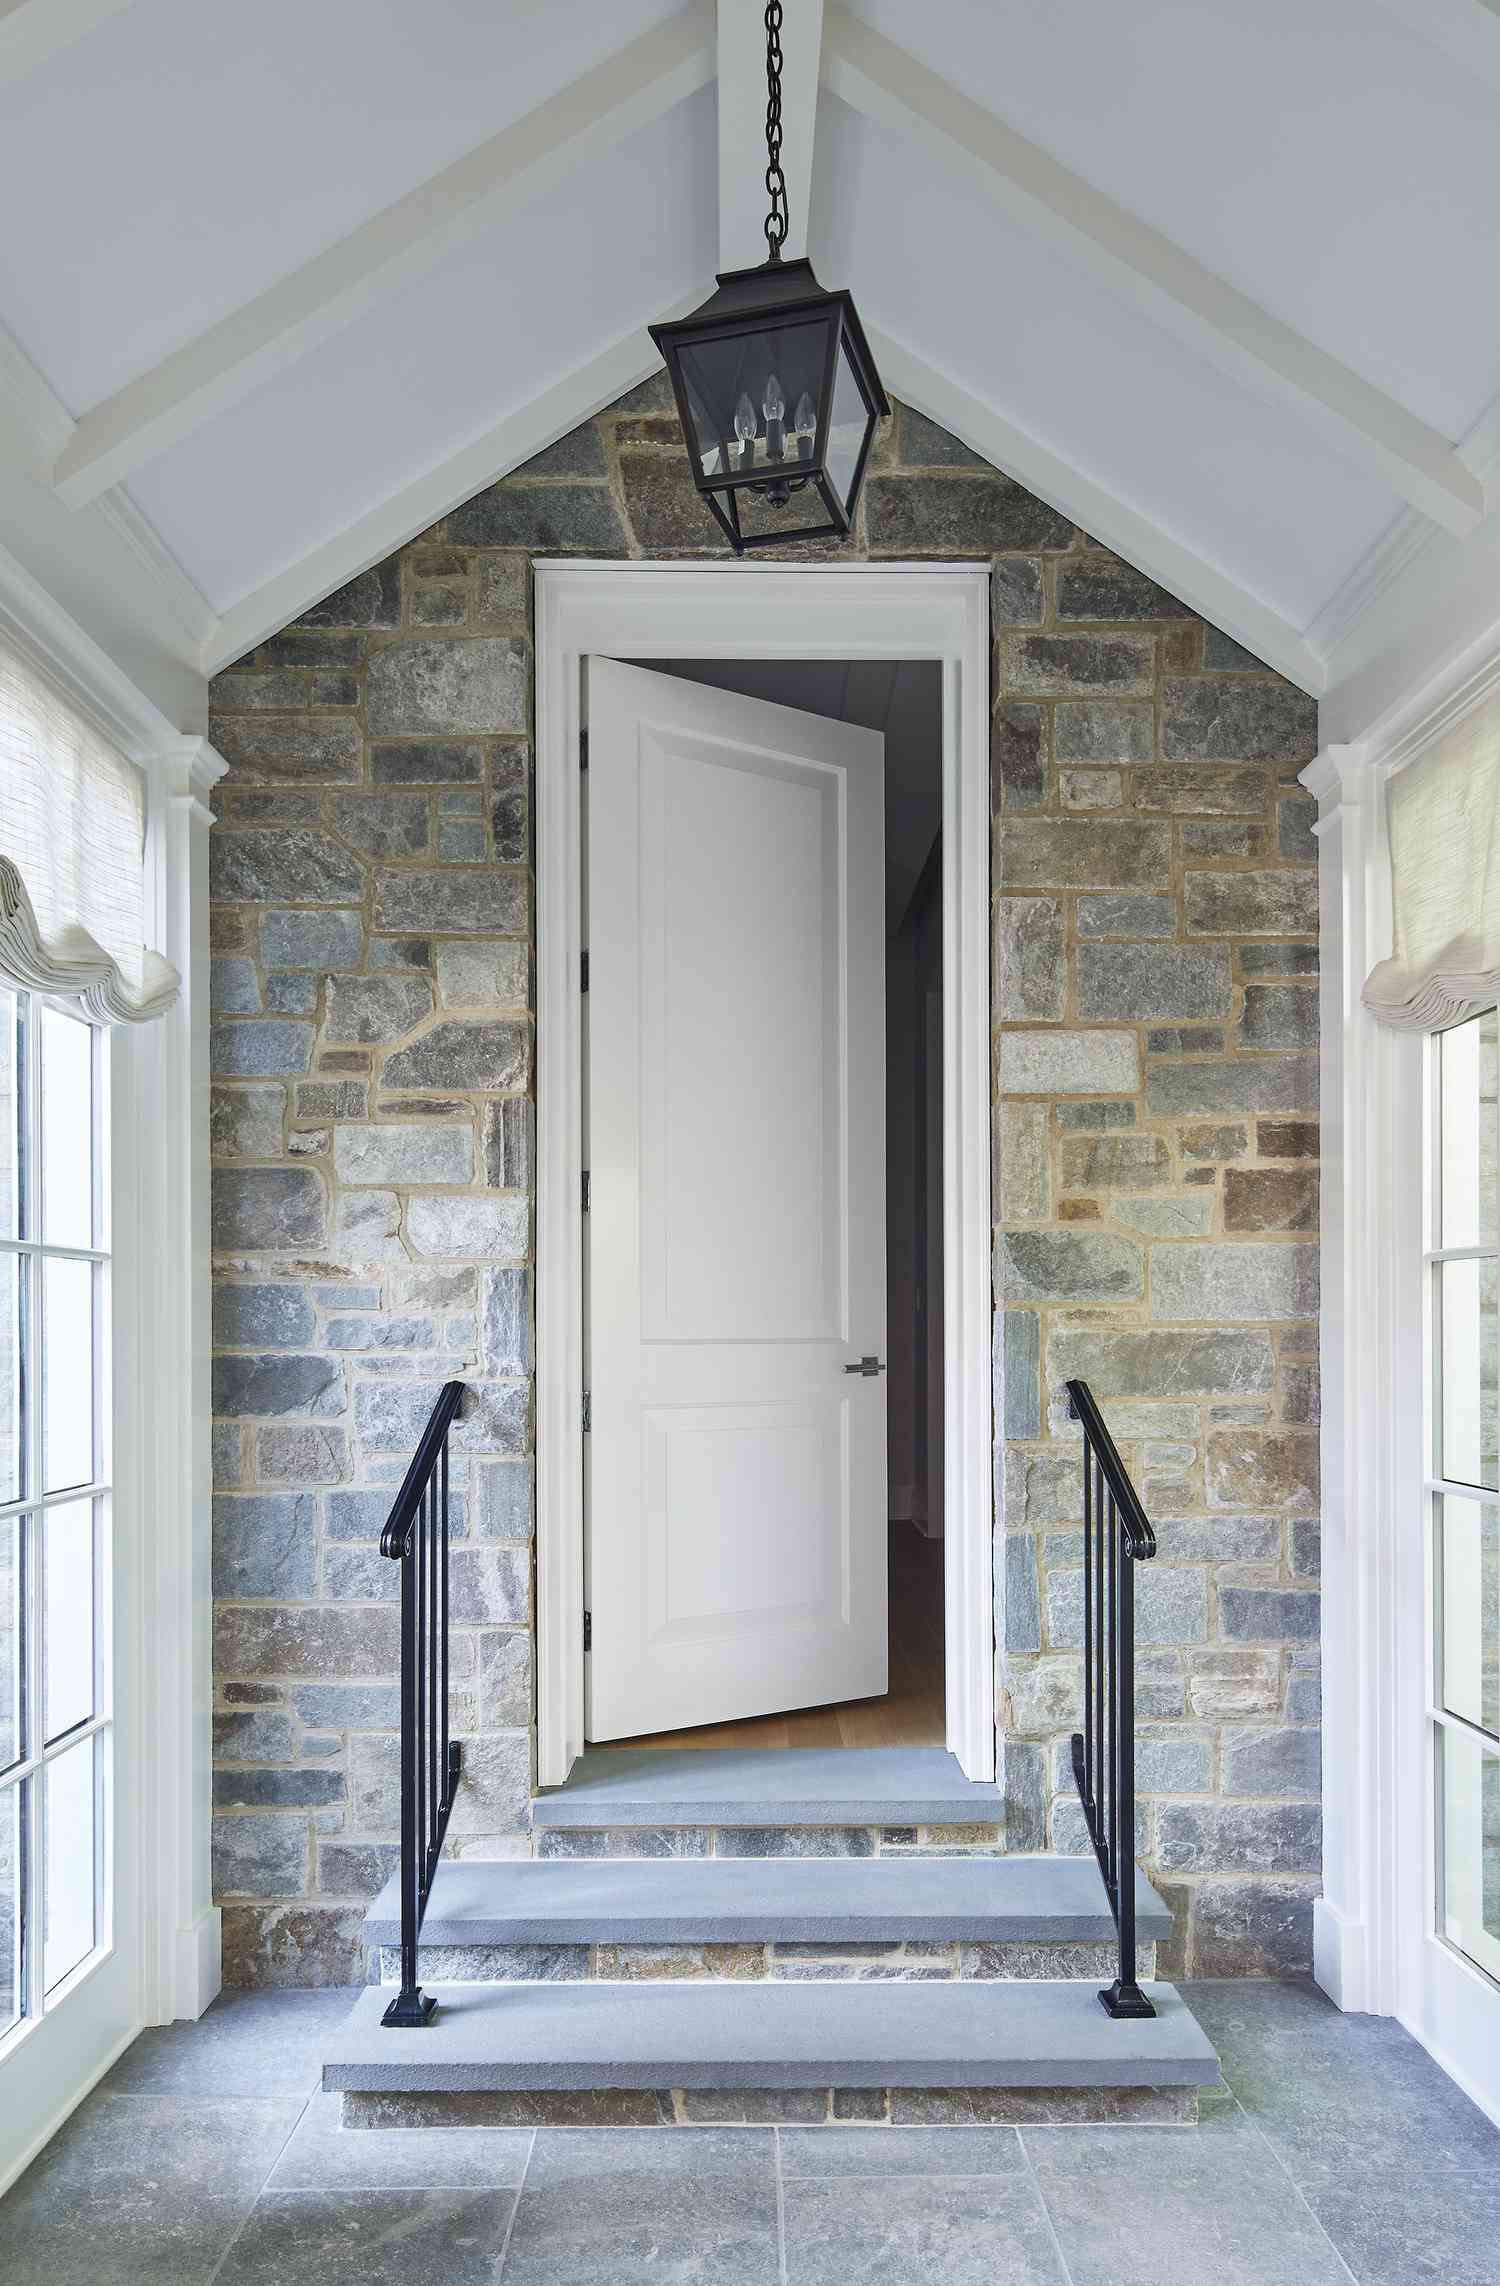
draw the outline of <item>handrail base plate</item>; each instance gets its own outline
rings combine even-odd
[[[431,2021],[437,2009],[436,1997],[423,1994],[419,1988],[409,1992],[401,1991],[390,2003],[382,2015],[381,2021],[384,2026],[403,2028],[421,2028]]]
[[[1121,2019],[1153,2018],[1157,2011],[1137,1983],[1127,1984],[1118,1979],[1110,1987],[1099,1992],[1100,2004],[1112,2018]]]

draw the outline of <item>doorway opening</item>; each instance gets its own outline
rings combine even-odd
[[[876,1695],[797,1706],[619,1738],[620,1747],[801,1748],[944,1745],[943,1386],[942,671],[932,659],[727,659],[635,660],[640,669],[834,723],[854,724],[879,738],[882,824],[879,893],[884,945],[884,987],[877,1009],[884,1061],[883,1217],[885,1264],[884,1344],[877,1357],[884,1376],[884,1460],[880,1471],[886,1688]]]
[[[641,971],[626,990],[591,992],[585,1149],[594,1201],[585,1255],[588,1376],[592,1430],[585,1539],[591,1655],[585,1738],[619,1747],[942,1747],[942,673],[934,661],[754,657],[590,661],[590,780],[583,916],[591,961]]]
[[[537,565],[537,1647],[539,1783],[561,1787],[584,1749],[766,1722],[759,1745],[823,1741],[948,1751],[968,1781],[991,1782],[995,1760],[989,935],[989,595],[985,572],[967,565],[575,563]],[[905,875],[886,877],[885,733],[864,726],[879,713],[928,710],[927,768],[907,785],[928,827],[892,816],[893,854],[906,833]],[[906,1117],[888,1138],[887,1097]]]

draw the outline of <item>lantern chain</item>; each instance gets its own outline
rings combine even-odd
[[[767,42],[767,89],[766,136],[768,159],[765,179],[770,205],[764,226],[771,263],[779,262],[789,226],[786,185],[780,159],[782,136],[781,111],[781,70],[783,58],[780,36],[783,19],[782,0],[769,0],[764,13]]]

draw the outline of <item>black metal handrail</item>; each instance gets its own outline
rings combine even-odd
[[[1135,1818],[1134,1565],[1155,1556],[1155,1536],[1087,1383],[1074,1378],[1066,1383],[1070,1416],[1083,1427],[1083,1477],[1084,1731],[1070,1739],[1074,1776],[1119,1936],[1117,1980],[1098,1996],[1111,2017],[1152,2017],[1156,2012],[1137,1980]]]
[[[381,2019],[386,2026],[413,2027],[428,2023],[436,2007],[435,1999],[422,1994],[417,1979],[419,1933],[461,1771],[461,1745],[449,1739],[449,1429],[465,1394],[462,1382],[450,1381],[441,1389],[379,1541],[382,1556],[401,1563],[400,1898],[401,1905],[400,1988]]]

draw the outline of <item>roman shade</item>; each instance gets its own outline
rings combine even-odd
[[[1393,952],[1372,970],[1364,985],[1363,1002],[1382,1022],[1405,1029],[1433,1031],[1500,999],[1500,701],[1478,706],[1388,783],[1388,821],[1392,887]]]
[[[146,1021],[162,1014],[176,1001],[181,984],[174,967],[145,946],[144,786],[139,772],[24,653],[0,637],[0,983],[70,1000],[96,1022]]]

